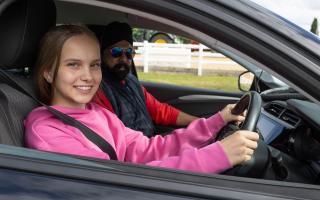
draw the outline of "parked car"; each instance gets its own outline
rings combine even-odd
[[[250,89],[259,92],[263,100],[262,105],[251,104],[261,112],[257,126],[264,139],[261,145],[265,150],[256,154],[253,166],[240,171],[226,172],[222,174],[205,174],[90,158],[37,151],[23,147],[23,118],[38,104],[7,84],[5,77],[1,76],[0,93],[0,199],[143,199],[310,199],[319,199],[320,193],[320,143],[320,41],[318,37],[248,0],[231,1],[227,0],[206,1],[202,0],[159,0],[155,1],[143,0],[54,0],[0,0],[0,67],[13,77],[33,95],[34,91],[30,76],[39,40],[52,24],[77,23],[105,25],[114,20],[126,21],[135,27],[147,28],[183,36],[196,40],[236,61],[254,74]],[[202,117],[206,117],[218,111],[227,104],[237,102],[244,93],[220,91],[147,82],[141,83],[156,97],[181,109],[186,112]],[[239,86],[243,84],[243,74],[239,79]],[[282,81],[271,81],[270,75]],[[236,127],[228,126],[230,130]]]

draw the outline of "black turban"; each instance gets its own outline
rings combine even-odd
[[[133,44],[132,29],[127,23],[123,23],[115,21],[109,24],[105,27],[103,32],[100,38],[101,48],[102,51],[107,48],[116,43],[123,40],[128,41],[131,45]]]

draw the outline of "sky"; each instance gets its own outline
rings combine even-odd
[[[318,23],[320,23],[320,0],[250,0],[255,2],[284,17],[305,29],[309,31],[314,17],[318,18]],[[320,24],[318,24],[318,29],[320,28]]]

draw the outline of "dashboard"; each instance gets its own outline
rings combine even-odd
[[[274,101],[267,103],[263,106],[259,120],[256,127],[263,137],[265,143],[270,145],[280,150],[292,155],[313,160],[320,160],[320,151],[316,152],[314,149],[320,150],[320,106],[305,100],[290,99],[285,101]]]
[[[284,176],[283,180],[288,181],[292,180],[300,182],[311,181],[312,183],[319,184],[320,170],[320,106],[307,100],[295,99],[288,99],[286,100],[274,100],[266,102],[266,101],[261,109],[261,113],[257,125],[257,130],[262,135],[264,143],[268,144],[278,157],[277,165],[281,165],[286,172]],[[279,169],[272,171],[280,171]]]
[[[302,121],[300,117],[295,113],[288,109],[288,103],[285,101],[272,101],[272,102],[265,104],[261,110],[261,112],[260,117],[257,124],[257,128],[263,137],[265,143],[268,144],[272,143],[275,139],[276,139],[284,132],[288,132],[289,130],[293,130],[299,126]]]
[[[263,110],[261,113],[259,120],[257,124],[257,128],[258,130],[261,134],[265,143],[268,144],[269,144],[276,138],[281,134],[285,127],[282,123],[275,119],[275,117],[274,117],[267,112]]]

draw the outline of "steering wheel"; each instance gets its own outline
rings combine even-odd
[[[263,141],[263,136],[259,133],[258,146],[254,152],[251,159],[244,163],[237,165],[230,169],[225,171],[223,174],[238,176],[251,177],[257,178],[262,176],[265,172],[267,168],[269,161],[269,152],[267,146]],[[251,91],[244,94],[231,112],[236,115],[243,113],[247,108],[247,114],[245,120],[239,128],[242,130],[256,131],[256,126],[260,115],[262,102],[260,94],[254,91]],[[217,138],[220,140],[233,133],[227,132],[220,132]]]

